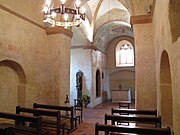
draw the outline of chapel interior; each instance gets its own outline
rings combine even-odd
[[[106,101],[115,102],[119,100],[130,100],[133,105],[136,109],[156,109],[161,117],[162,123],[162,127],[170,127],[174,135],[180,135],[180,0],[81,0],[80,6],[85,7],[85,19],[77,26],[70,27],[52,26],[42,20],[44,15],[43,8],[47,0],[0,0],[0,104],[0,112],[15,112],[16,106],[31,107],[33,103],[41,103],[53,105],[64,105],[67,97],[70,105],[74,106],[74,99],[85,94],[90,97],[90,102],[87,107],[92,108]],[[74,4],[75,0],[66,0],[65,7],[74,8]],[[52,7],[58,7],[61,0],[52,0]],[[78,74],[81,75],[81,90],[78,94]],[[61,15],[59,15],[59,21],[63,20]],[[124,92],[126,94],[119,94],[119,91]],[[75,20],[71,16],[70,21]]]

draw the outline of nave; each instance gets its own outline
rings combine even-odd
[[[79,126],[78,124],[78,129],[77,129],[69,135],[94,135],[95,133],[95,125],[97,122],[100,123],[104,123],[104,115],[107,114],[111,114],[111,108],[118,108],[118,103],[113,103],[110,101],[106,101],[108,102],[104,102],[92,108],[85,108],[83,114],[83,121]],[[134,108],[134,104],[130,104],[130,108]]]

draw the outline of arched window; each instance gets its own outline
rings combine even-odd
[[[126,40],[123,40],[119,42],[116,47],[116,67],[121,67],[134,66],[134,49],[131,43],[130,42]]]
[[[100,70],[97,70],[96,73],[96,98],[100,97],[101,95],[101,83]]]

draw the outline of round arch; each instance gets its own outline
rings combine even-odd
[[[172,127],[173,125],[173,115],[172,96],[172,86],[171,77],[170,66],[168,53],[165,51],[163,51],[161,56],[160,71],[160,107],[161,105],[160,109],[162,121],[162,126],[166,126]]]
[[[0,75],[1,73],[0,83],[3,83],[2,87],[1,85],[1,90],[0,92],[2,96],[1,97],[1,101],[6,103],[5,104],[4,107],[2,105],[1,109],[2,109],[9,112],[14,112],[17,105],[25,106],[26,88],[26,78],[25,73],[21,65],[14,61],[10,60],[1,60],[0,63]],[[5,97],[6,95],[6,98],[2,98],[4,94],[4,96]],[[9,106],[7,109],[6,105],[8,105]],[[7,94],[8,92],[8,96]]]
[[[101,95],[101,77],[100,70],[98,68],[96,71],[96,98],[99,98]]]

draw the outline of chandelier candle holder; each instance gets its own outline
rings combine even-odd
[[[76,0],[76,3],[74,5],[74,9],[70,8],[67,8],[65,5],[65,1],[67,0],[60,0],[61,2],[60,7],[54,8],[52,8],[51,0],[47,0],[44,7],[43,12],[44,10],[43,21],[45,23],[51,24],[50,25],[51,27],[60,26],[65,28],[69,27],[76,26],[78,27],[85,19],[85,8],[83,7],[80,8],[81,3],[80,0]],[[73,21],[69,21],[69,16],[70,18],[71,16],[70,20],[74,20]]]

